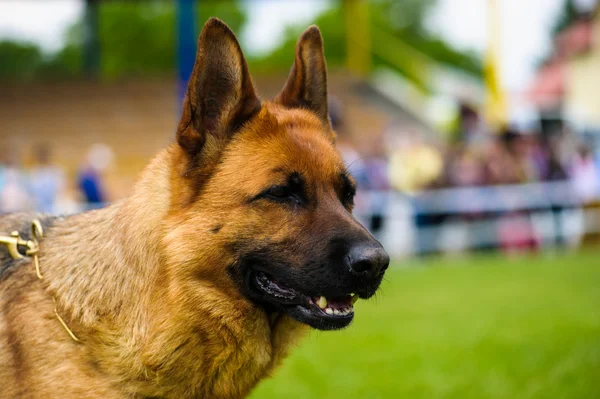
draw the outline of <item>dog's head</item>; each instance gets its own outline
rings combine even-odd
[[[230,295],[244,297],[269,311],[284,312],[301,322],[322,330],[343,328],[353,320],[353,302],[359,298],[368,298],[376,293],[389,262],[388,256],[382,247],[352,215],[355,184],[335,147],[335,136],[330,125],[327,102],[326,71],[321,34],[315,26],[308,28],[298,40],[295,60],[288,80],[280,94],[272,102],[261,102],[256,94],[245,60],[234,34],[218,19],[210,19],[200,35],[196,62],[189,84],[177,135],[177,142],[172,171],[172,214],[176,215],[167,240],[168,245],[179,248],[178,265],[189,279],[203,279],[229,289]]]

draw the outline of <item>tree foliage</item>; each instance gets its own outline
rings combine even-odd
[[[43,63],[43,56],[39,47],[34,44],[22,42],[0,41],[0,77],[13,80],[24,80],[33,78],[37,73]]]
[[[174,71],[176,60],[176,11],[174,2],[108,2],[102,3],[99,10],[101,58],[101,69],[104,76],[111,78],[126,75],[148,75],[166,73],[170,73]],[[236,3],[231,1],[201,1],[196,8],[198,25],[200,28],[210,16],[217,15],[237,32],[245,21],[245,16]]]
[[[390,0],[371,1],[370,13],[373,59],[374,65],[388,65],[422,88],[426,89],[427,84],[422,65],[424,59],[428,63],[448,66],[478,77],[483,73],[480,59],[475,54],[457,50],[440,37],[435,36],[425,28],[426,16],[436,0],[405,0],[401,2]],[[324,38],[327,61],[330,68],[342,66],[346,58],[346,31],[342,3],[338,3],[318,17],[314,23],[320,27]],[[289,68],[296,41],[304,26],[294,26],[287,29],[281,44],[269,54],[251,60],[251,66],[260,72],[278,70]]]
[[[107,1],[99,3],[98,8],[100,51],[100,68],[101,78],[112,79],[125,76],[141,76],[170,74],[174,72],[176,64],[176,2],[156,1],[139,2],[127,1]],[[79,21],[69,28],[65,36],[65,46],[55,54],[44,54],[36,44],[7,41],[0,43],[0,79],[13,80],[24,80],[36,77],[49,78],[77,77],[83,75],[83,41],[84,31],[83,21]],[[246,19],[238,3],[234,1],[201,0],[197,5],[197,27],[201,28],[207,19],[212,16],[217,16],[226,22],[234,31],[239,32]]]
[[[552,30],[552,34],[555,35],[570,25],[580,17],[580,13],[576,5],[575,0],[564,0],[564,4],[561,12],[557,20],[553,26]]]
[[[101,78],[112,79],[124,76],[140,76],[174,74],[176,63],[176,3],[163,1],[121,1],[101,1],[98,6],[100,61]],[[424,21],[435,0],[371,0],[370,5],[370,20],[372,35],[373,61],[376,65],[385,64],[394,68],[419,85],[425,86],[422,59],[464,70],[472,74],[480,74],[481,68],[476,56],[456,50],[441,38],[433,35],[425,28]],[[74,77],[83,75],[84,24],[80,20],[66,31],[64,48],[54,54],[45,54],[34,44],[6,42],[0,43],[0,79],[29,79],[35,77]],[[320,27],[324,37],[326,54],[330,68],[340,67],[345,63],[347,43],[343,3],[339,1],[313,21]],[[297,38],[306,26],[288,26],[278,47],[268,54],[250,58],[249,63],[254,73],[289,70]],[[246,16],[238,1],[201,0],[197,5],[198,29],[211,16],[219,16],[238,34],[246,21]]]

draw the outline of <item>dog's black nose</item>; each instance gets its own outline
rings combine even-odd
[[[383,273],[388,267],[390,259],[386,251],[379,245],[375,246],[371,244],[361,244],[352,247],[345,260],[350,272],[356,275],[368,277],[376,277]]]

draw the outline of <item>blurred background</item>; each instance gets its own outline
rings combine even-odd
[[[396,259],[378,301],[358,305],[355,325],[342,333],[312,335],[273,378],[260,386],[254,397],[433,398],[600,398],[600,263],[596,254],[600,243],[600,13],[596,0],[278,0],[200,1],[4,0],[0,2],[0,213],[32,210],[65,214],[101,207],[128,195],[136,177],[152,156],[173,140],[185,83],[194,61],[197,34],[210,16],[222,18],[238,35],[260,94],[267,99],[280,91],[292,64],[296,39],[309,24],[317,24],[323,33],[329,72],[330,116],[338,135],[338,145],[359,186],[356,214]]]

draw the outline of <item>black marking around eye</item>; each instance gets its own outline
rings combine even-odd
[[[298,205],[306,205],[308,202],[308,196],[306,190],[306,186],[303,176],[298,172],[292,172],[285,181],[280,184],[275,184],[266,188],[259,194],[249,199],[248,203],[263,199],[285,203],[294,203]],[[283,172],[283,169],[277,168],[272,170],[273,173],[279,173]],[[289,193],[288,195],[284,195],[278,194],[283,191]],[[279,193],[275,195],[274,193]]]
[[[296,189],[304,191],[305,187],[305,183],[303,178],[301,174],[297,172],[292,172],[294,173],[291,173],[288,179],[288,185],[289,185],[291,189]]]
[[[345,206],[350,207],[354,205],[354,197],[356,193],[356,185],[352,180],[348,172],[345,171],[340,174],[341,185],[340,196],[341,201]]]

